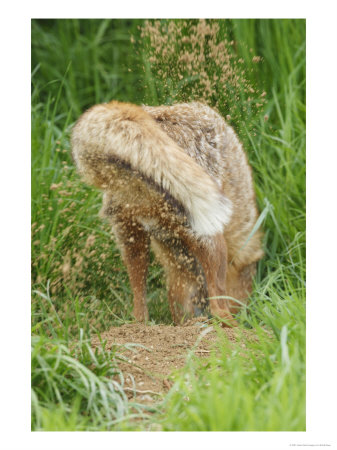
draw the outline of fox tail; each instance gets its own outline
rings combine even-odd
[[[114,101],[110,103],[97,105],[91,108],[81,116],[73,129],[71,140],[73,156],[79,171],[88,183],[103,189],[107,188],[109,184],[109,172],[111,165],[119,162],[142,174],[155,183],[163,190],[167,192],[181,204],[188,213],[191,228],[198,237],[210,236],[223,231],[224,226],[229,223],[232,211],[231,201],[225,196],[210,175],[179,147],[156,123],[152,117],[139,106]]]

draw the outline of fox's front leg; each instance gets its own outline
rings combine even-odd
[[[137,321],[144,321],[148,320],[148,311],[146,301],[146,280],[149,262],[149,246],[150,242],[148,233],[144,229],[138,222],[131,217],[124,217],[119,219],[115,225],[114,229],[122,255],[123,260],[126,266],[128,272],[130,284],[134,295],[134,307],[133,312],[134,316]]]

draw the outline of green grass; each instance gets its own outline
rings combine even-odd
[[[259,338],[249,342],[242,336],[234,346],[221,335],[211,357],[201,362],[190,353],[186,367],[163,402],[148,414],[148,408],[128,402],[123,390],[123,374],[118,367],[124,349],[93,353],[90,346],[91,335],[131,321],[131,293],[126,272],[107,225],[97,217],[101,202],[100,193],[84,185],[79,179],[70,156],[69,133],[74,122],[84,109],[95,103],[114,99],[136,103],[165,101],[166,91],[159,90],[155,72],[147,62],[147,55],[139,40],[141,20],[32,20],[32,372],[32,430],[129,430],[150,429],[155,423],[165,430],[227,430],[294,431],[305,430],[305,20],[232,20],[220,25],[237,44],[234,48],[237,57],[243,57],[248,79],[258,90],[267,92],[264,110],[242,116],[236,128],[245,145],[253,170],[259,207],[265,217],[263,222],[265,257],[260,263],[251,301],[240,317],[241,328],[253,328]],[[172,323],[166,299],[162,269],[153,263],[149,275],[150,316],[153,323]],[[252,64],[252,54],[264,58],[260,64]],[[170,82],[173,90],[175,81],[173,77]],[[129,42],[133,34],[136,44]]]

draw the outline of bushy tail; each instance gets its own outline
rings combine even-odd
[[[223,195],[215,181],[162,130],[151,117],[140,107],[126,103],[112,102],[107,104],[96,105],[82,115],[75,126],[72,133],[72,150],[75,161],[80,172],[89,184],[93,184],[103,189],[107,188],[109,175],[109,162],[118,161],[122,162],[151,179],[181,203],[190,216],[191,227],[198,236],[209,236],[223,231],[223,227],[229,222],[231,215],[231,201]]]

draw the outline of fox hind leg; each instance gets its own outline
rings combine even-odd
[[[148,271],[149,259],[149,247],[150,241],[148,233],[144,229],[134,218],[123,215],[115,224],[114,229],[120,249],[121,249],[122,257],[127,269],[130,283],[133,293],[133,300],[134,306],[133,313],[136,320],[142,322],[149,319],[146,301],[146,280]]]

